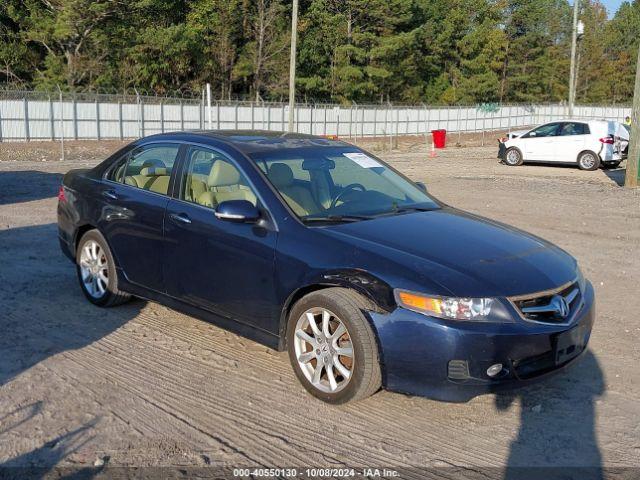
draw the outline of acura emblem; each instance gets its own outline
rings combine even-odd
[[[558,295],[554,295],[551,300],[549,306],[560,316],[564,319],[567,318],[570,312],[570,307],[566,299],[562,296]]]

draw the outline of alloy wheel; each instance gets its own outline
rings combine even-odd
[[[322,308],[311,308],[302,314],[296,323],[294,342],[295,354],[299,367],[308,381],[317,389],[326,393],[337,393],[346,387],[353,375],[354,361],[354,350],[350,335],[344,322],[329,310]]]
[[[517,165],[520,159],[520,156],[518,152],[514,149],[513,149],[508,152],[507,153],[506,160],[509,165]]]
[[[596,159],[594,155],[590,153],[586,153],[581,156],[580,162],[583,169],[587,170],[591,169],[595,166],[596,162]]]
[[[109,282],[108,263],[106,254],[97,242],[93,240],[89,240],[82,247],[79,264],[81,272],[81,276],[84,287],[91,297],[95,299],[99,299],[103,297],[107,291]]]

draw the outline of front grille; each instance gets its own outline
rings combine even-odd
[[[576,281],[555,291],[547,292],[530,296],[522,296],[517,298],[511,299],[516,308],[524,319],[537,322],[553,324],[561,324],[567,322],[580,307],[582,303],[582,296],[578,282]]]

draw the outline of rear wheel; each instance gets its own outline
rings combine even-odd
[[[579,168],[583,170],[592,171],[598,169],[600,165],[600,159],[598,155],[594,152],[590,151],[586,151],[581,153],[578,157],[578,164]]]
[[[510,166],[519,166],[523,164],[523,159],[522,152],[518,148],[514,147],[510,147],[505,153],[505,163]]]
[[[119,305],[129,300],[131,296],[119,290],[117,284],[117,277],[114,260],[106,241],[100,232],[96,230],[91,230],[83,235],[78,244],[76,255],[77,275],[82,290],[88,300],[97,306],[108,307]]]
[[[377,391],[381,385],[381,372],[375,335],[363,311],[371,308],[368,301],[358,294],[350,290],[339,288],[330,288],[309,294],[296,303],[290,312],[287,333],[288,352],[295,374],[308,392],[327,403],[338,404],[364,399]]]

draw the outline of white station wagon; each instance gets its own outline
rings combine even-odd
[[[525,162],[538,162],[577,163],[582,170],[596,170],[601,166],[609,168],[616,168],[626,157],[629,140],[629,134],[622,124],[616,121],[598,120],[564,120],[547,123],[529,130],[520,132],[511,132],[508,138],[500,140],[498,157],[506,164],[510,166],[517,166]]]

